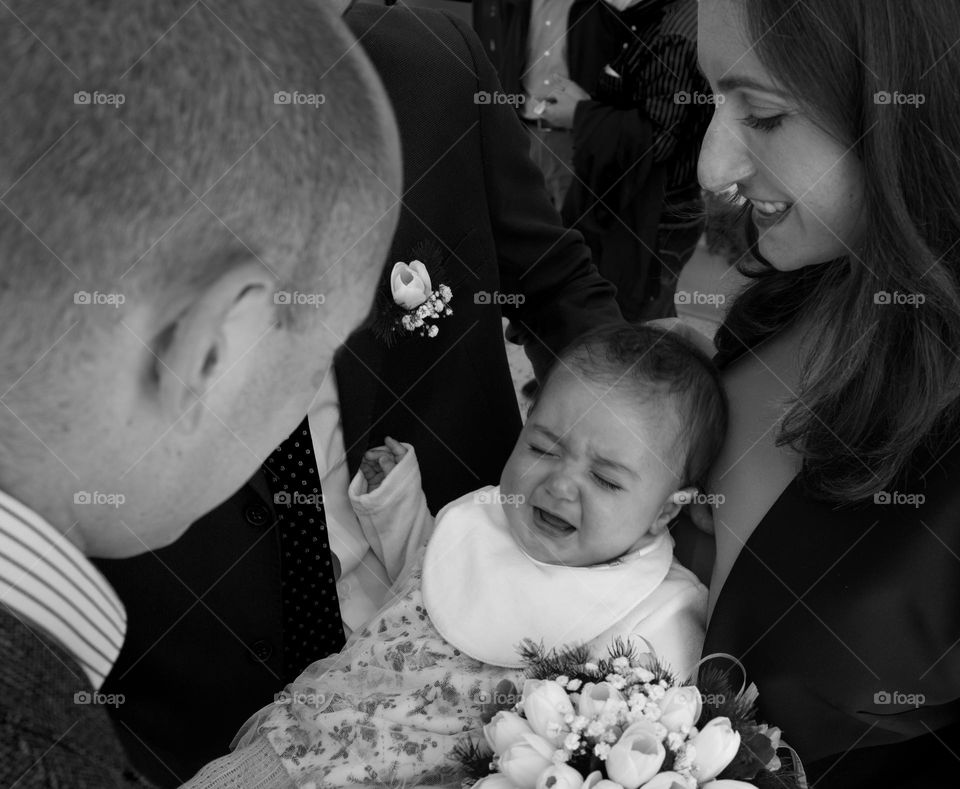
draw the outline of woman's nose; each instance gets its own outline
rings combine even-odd
[[[754,163],[749,149],[742,138],[740,131],[730,124],[737,121],[726,118],[719,109],[714,114],[703,140],[698,165],[698,177],[702,188],[712,192],[721,192],[740,182],[748,180],[754,173]]]

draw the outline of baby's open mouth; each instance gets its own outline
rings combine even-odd
[[[576,531],[576,528],[568,522],[538,507],[533,507],[534,518],[540,528],[549,532],[561,534],[570,534]]]

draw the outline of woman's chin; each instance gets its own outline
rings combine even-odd
[[[753,255],[765,264],[778,271],[786,272],[817,265],[837,259],[848,253],[846,249],[840,248],[834,239],[812,238],[802,233],[791,232],[789,215],[785,221],[766,228],[758,228],[757,224],[751,220],[748,232],[748,239]]]

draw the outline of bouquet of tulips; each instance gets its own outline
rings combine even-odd
[[[734,690],[725,672],[715,669],[700,670],[700,686],[679,683],[652,653],[638,653],[631,645],[618,641],[611,648],[607,659],[591,662],[585,648],[546,652],[530,641],[521,646],[528,673],[519,701],[509,709],[500,709],[483,728],[485,743],[468,743],[458,754],[470,774],[479,779],[472,789],[721,789],[764,789],[768,786],[795,789],[805,786],[802,773],[785,767],[776,753],[780,745],[780,730],[755,722],[756,691],[753,685]]]

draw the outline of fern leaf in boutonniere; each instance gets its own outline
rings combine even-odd
[[[377,315],[372,327],[375,335],[389,347],[410,335],[418,335],[430,338],[436,337],[440,331],[437,321],[454,313],[450,305],[454,295],[446,280],[441,251],[436,243],[428,240],[417,244],[412,251],[410,263],[398,261],[393,268],[386,286],[381,288],[377,297]]]

